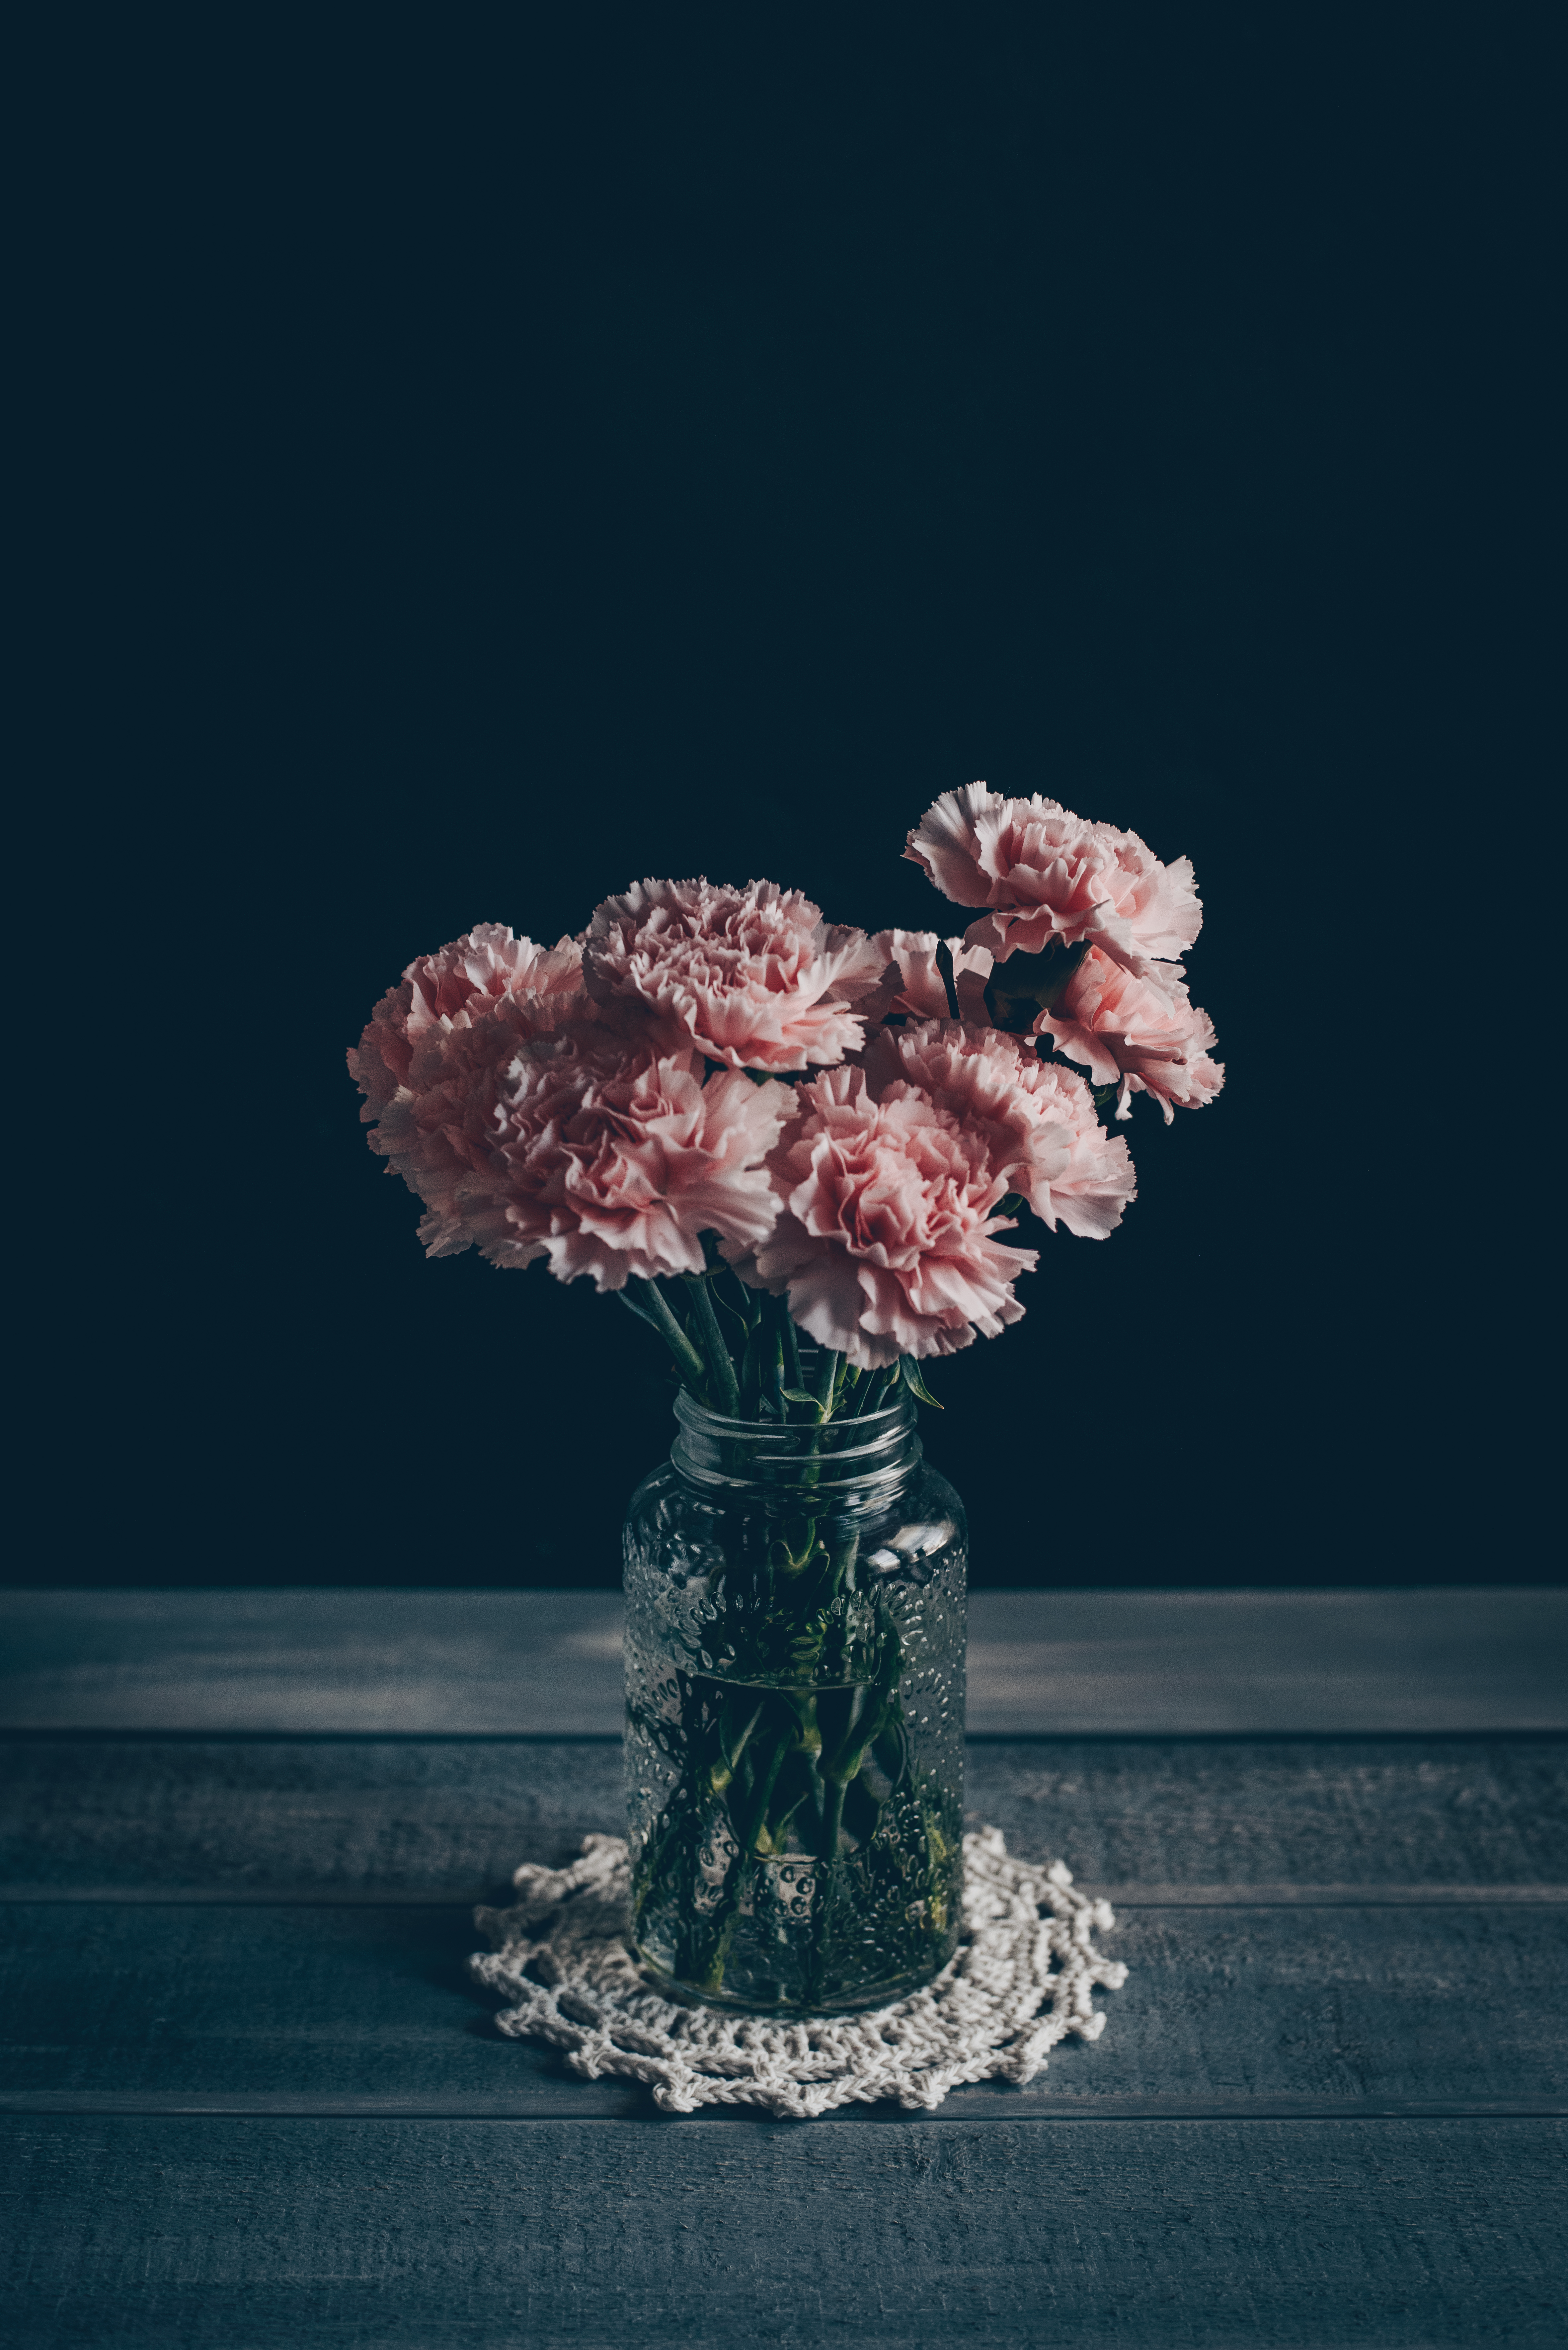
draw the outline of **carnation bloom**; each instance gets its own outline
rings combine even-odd
[[[968,947],[961,938],[940,939],[937,933],[895,930],[877,932],[869,942],[887,967],[878,987],[858,1008],[873,1021],[892,1013],[921,1018],[949,1016],[950,1007],[943,980],[935,961],[938,947],[945,942],[951,954],[961,1017],[982,1023],[988,1019],[983,992],[994,964],[989,951]]]
[[[362,1119],[379,1118],[367,1139],[427,1207],[420,1234],[432,1254],[451,1253],[470,1244],[463,1216],[487,1180],[495,1139],[497,1106],[506,1074],[529,1039],[527,1023],[513,1003],[503,1003],[472,1018],[464,1013],[452,1024],[433,1024],[421,1037],[410,1062],[409,1077],[384,1104],[369,1099],[361,1109]]]
[[[1212,1100],[1223,1085],[1224,1066],[1210,1057],[1217,1037],[1208,1014],[1191,1003],[1185,984],[1161,972],[1155,982],[1136,977],[1096,948],[1086,955],[1055,1008],[1042,1014],[1038,1026],[1070,1057],[1085,1065],[1096,1084],[1118,1083],[1117,1118],[1130,1115],[1130,1093],[1143,1090],[1159,1099],[1167,1124],[1173,1120],[1173,1106],[1199,1107]]]
[[[522,1033],[535,1033],[559,1025],[563,1018],[586,1009],[581,948],[566,937],[546,950],[497,924],[483,924],[433,954],[418,958],[405,969],[401,983],[378,1003],[358,1046],[348,1051],[349,1070],[369,1097],[361,1117],[369,1121],[408,1079],[415,1049],[432,1030],[444,1033],[502,1003],[527,1006]]]
[[[556,1035],[525,1038],[499,1012],[452,1030],[437,1041],[372,1140],[427,1205],[419,1232],[431,1256],[457,1254],[472,1245],[495,1264],[521,1268],[543,1256],[560,1280],[588,1274],[600,1290],[620,1289],[628,1278],[702,1271],[701,1232],[711,1230],[736,1243],[755,1243],[769,1232],[776,1208],[763,1160],[794,1107],[788,1088],[723,1070],[703,1080],[691,1052],[670,1056],[580,1023]]]
[[[543,1255],[559,1280],[590,1276],[599,1290],[620,1290],[628,1278],[703,1271],[700,1233],[711,1230],[732,1243],[756,1244],[771,1231],[776,1207],[764,1161],[795,1107],[789,1088],[723,1069],[703,1079],[690,1053],[660,1057],[652,1049],[563,1037],[524,1045],[502,1083],[488,1176],[466,1217],[482,1254],[502,1265],[524,1265]]]
[[[875,989],[886,965],[862,931],[829,926],[805,895],[754,880],[743,889],[695,880],[647,880],[600,905],[583,938],[587,984],[600,1004],[629,1000],[649,1008],[653,1036],[669,1051],[691,1046],[733,1069],[790,1070],[837,1062],[862,1041],[863,1021],[846,1007]]]
[[[567,938],[546,950],[499,925],[484,925],[408,966],[400,983],[379,1002],[358,1045],[348,1053],[348,1068],[366,1097],[359,1116],[372,1129],[369,1144],[426,1203],[442,1228],[456,1216],[456,1189],[488,1163],[500,1076],[526,1040],[590,1022],[595,1014],[583,988],[580,949]]]
[[[964,933],[971,945],[989,949],[999,962],[1018,951],[1038,954],[1056,940],[1068,946],[1088,940],[1131,971],[1147,975],[1149,958],[1176,958],[1197,939],[1202,917],[1189,858],[1164,865],[1137,835],[1081,818],[1049,797],[1007,798],[977,783],[940,795],[909,836],[906,857],[920,864],[937,887],[957,904],[988,909]]]
[[[1135,1174],[1126,1139],[1105,1132],[1085,1083],[1074,1073],[1040,1060],[1033,1042],[988,1027],[943,1019],[881,1031],[866,1056],[872,1089],[881,1095],[898,1078],[914,1085],[983,1141],[992,1171],[1054,1232],[1058,1220],[1081,1238],[1104,1238],[1115,1228],[1136,1194]]]
[[[876,1099],[861,1069],[837,1069],[795,1089],[801,1115],[786,1130],[768,1161],[781,1211],[771,1237],[746,1249],[727,1245],[722,1252],[748,1283],[787,1296],[792,1317],[824,1347],[840,1349],[860,1368],[886,1367],[902,1354],[923,1357],[951,1353],[971,1344],[976,1329],[991,1336],[1023,1315],[1011,1285],[1018,1272],[1034,1269],[1035,1253],[1005,1247],[992,1236],[1010,1225],[993,1213],[1007,1187],[992,1167],[984,1138],[912,1086],[895,1080]]]

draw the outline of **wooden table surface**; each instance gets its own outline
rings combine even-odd
[[[692,2345],[1243,2345],[1560,2344],[1567,2340],[1568,1593],[1448,1591],[1367,1594],[979,1594],[973,1601],[967,1805],[1028,1857],[1061,1856],[1119,1912],[1108,1949],[1132,1969],[1098,2044],[1061,2049],[1032,2088],[971,2087],[927,2117],[868,2112],[803,2125],[731,2116],[661,2118],[635,2085],[574,2082],[553,2052],[502,2041],[464,1971],[473,1900],[495,1898],[520,1859],[560,1859],[587,1831],[619,1829],[618,1603],[609,1595],[298,1592],[0,1595],[5,1955],[0,1960],[0,2112],[8,2221],[0,2337],[7,2345],[165,2345],[226,2350]]]

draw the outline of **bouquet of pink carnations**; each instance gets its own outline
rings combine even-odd
[[[770,1444],[769,1495],[717,1543],[670,1533],[640,1635],[628,1530],[633,1681],[633,1821],[645,1953],[668,1979],[706,1996],[773,2008],[847,2002],[929,1972],[957,1931],[953,1789],[920,1762],[907,1693],[930,1631],[931,1550],[899,1534],[898,1492],[873,1459],[929,1394],[923,1366],[1020,1318],[1015,1285],[1040,1255],[1006,1239],[1025,1210],[1049,1231],[1106,1238],[1136,1194],[1127,1141],[1101,1122],[1147,1092],[1165,1113],[1210,1102],[1222,1084],[1209,1017],[1189,1001],[1180,962],[1202,920],[1189,862],[1161,863],[1136,835],[975,784],[935,801],[905,850],[972,920],[961,936],[831,927],[798,891],[649,879],[601,903],[583,932],[546,949],[490,924],[409,965],[348,1055],[376,1149],[425,1203],[421,1236],[436,1257],[474,1247],[502,1268],[533,1264],[617,1294],[666,1346],[680,1376],[688,1471],[737,1497]],[[803,1919],[800,1967],[776,1955]],[[764,1900],[763,1865],[786,1872]]]

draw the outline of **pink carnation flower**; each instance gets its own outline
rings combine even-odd
[[[472,1018],[504,1002],[528,1007],[524,1033],[540,1033],[586,1007],[581,949],[566,937],[546,950],[497,924],[483,924],[433,954],[418,958],[406,968],[400,983],[378,1003],[358,1046],[348,1051],[349,1070],[369,1098],[360,1116],[369,1122],[408,1080],[414,1051],[430,1032],[448,1033],[455,1022]]]
[[[971,946],[987,948],[1001,962],[1015,951],[1040,952],[1054,939],[1069,946],[1087,939],[1129,970],[1147,975],[1149,958],[1176,958],[1197,939],[1202,917],[1189,858],[1163,865],[1137,835],[1081,818],[1047,797],[1007,798],[977,783],[939,796],[909,837],[905,856],[920,864],[938,888],[957,904],[989,909],[964,934]]]
[[[868,1019],[878,1020],[892,1013],[924,1018],[946,1018],[949,1014],[948,997],[935,958],[941,941],[935,932],[888,930],[876,934],[869,943],[887,966],[881,983],[858,1007]],[[945,941],[951,953],[961,1017],[982,1023],[988,1020],[983,991],[994,966],[990,951],[967,946],[961,938],[950,938]]]
[[[427,1207],[419,1231],[431,1254],[452,1253],[470,1244],[465,1221],[471,1202],[483,1193],[490,1179],[500,1099],[507,1074],[529,1039],[528,1026],[516,1005],[505,1002],[472,1019],[465,1012],[452,1024],[434,1024],[421,1035],[410,1060],[409,1079],[381,1106],[368,1101],[360,1117],[379,1118],[368,1140]]]
[[[879,1033],[866,1057],[872,1090],[883,1098],[898,1079],[916,1086],[983,1142],[991,1167],[1007,1191],[1017,1192],[1054,1232],[1059,1220],[1081,1238],[1104,1238],[1116,1228],[1136,1194],[1135,1171],[1125,1138],[1106,1133],[1085,1084],[1076,1074],[1040,1061],[1033,1042],[995,1029],[939,1019]]]
[[[587,987],[597,1003],[631,1000],[650,1008],[655,1038],[670,1051],[691,1046],[733,1069],[792,1070],[836,1062],[861,1043],[864,1021],[846,1008],[874,989],[886,965],[862,931],[827,926],[816,907],[799,891],[783,892],[772,882],[753,882],[743,889],[693,881],[648,880],[601,904],[583,939]]]
[[[488,1164],[500,1077],[525,1041],[590,1022],[595,1014],[583,986],[580,949],[568,939],[547,950],[500,925],[484,925],[407,967],[402,982],[379,1003],[358,1046],[348,1053],[348,1068],[367,1097],[359,1116],[372,1129],[369,1144],[424,1201],[442,1226],[456,1217],[456,1189]]]
[[[457,1227],[431,1233],[431,1253],[448,1253],[474,1241],[484,1256],[503,1266],[523,1266],[544,1255],[556,1277],[566,1281],[587,1274],[601,1291],[623,1288],[627,1278],[701,1272],[704,1262],[699,1233],[712,1230],[732,1244],[755,1245],[771,1232],[777,1208],[764,1161],[795,1107],[789,1088],[723,1069],[702,1080],[689,1054],[659,1058],[650,1050],[567,1035],[524,1045],[505,1074],[494,1114],[494,1135],[484,1176],[459,1192]]]
[[[977,1329],[991,1336],[1023,1315],[1011,1282],[1037,1263],[1034,1252],[1006,1248],[992,1236],[1010,1224],[993,1213],[1007,1187],[992,1167],[984,1139],[912,1087],[897,1082],[874,1099],[863,1070],[837,1069],[795,1089],[801,1117],[785,1132],[769,1162],[781,1211],[771,1237],[747,1249],[726,1246],[723,1253],[744,1279],[776,1295],[786,1291],[792,1317],[824,1347],[840,1349],[860,1368],[885,1367],[903,1354],[924,1357],[954,1352],[971,1344]]]
[[[1130,1115],[1130,1093],[1144,1090],[1159,1099],[1167,1124],[1173,1121],[1173,1106],[1199,1107],[1212,1100],[1223,1085],[1224,1068],[1210,1056],[1217,1040],[1210,1015],[1191,1003],[1186,985],[1174,977],[1148,981],[1134,976],[1096,949],[1088,952],[1054,1010],[1043,1014],[1038,1024],[1069,1057],[1086,1065],[1095,1083],[1119,1083],[1117,1118]]]

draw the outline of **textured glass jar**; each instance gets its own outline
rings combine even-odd
[[[627,1775],[637,1950],[664,1984],[712,2004],[776,2013],[844,2011],[889,2002],[929,1981],[954,1952],[961,1916],[967,1539],[962,1505],[950,1485],[924,1463],[910,1399],[901,1389],[890,1408],[819,1428],[720,1419],[681,1392],[672,1453],[634,1495],[625,1524]]]

